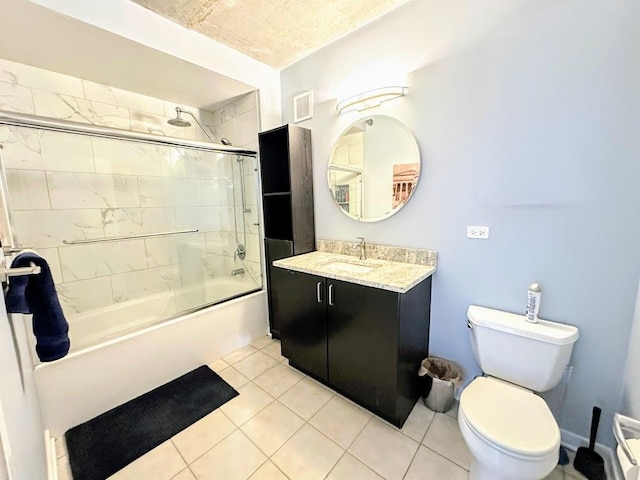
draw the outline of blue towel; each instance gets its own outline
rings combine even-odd
[[[33,331],[36,337],[36,351],[40,360],[44,362],[49,362],[62,358],[68,353],[70,346],[68,331],[69,327],[62,310],[56,292],[50,269],[45,259],[34,253],[28,252],[23,252],[16,257],[11,264],[11,268],[24,267],[29,267],[32,263],[41,268],[41,274],[10,277],[9,288],[6,297],[6,306],[9,313],[33,313]]]

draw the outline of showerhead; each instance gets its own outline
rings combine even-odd
[[[173,126],[182,127],[190,127],[192,124],[188,121],[184,120],[181,116],[182,112],[188,113],[183,110],[179,107],[176,107],[176,118],[174,118],[170,119],[166,122]]]

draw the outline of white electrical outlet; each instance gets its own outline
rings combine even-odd
[[[467,237],[473,239],[489,239],[489,226],[467,226]]]

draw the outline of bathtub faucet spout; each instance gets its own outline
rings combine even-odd
[[[231,275],[234,276],[240,275],[245,273],[245,269],[243,268],[238,268],[240,269],[236,269],[231,272]]]

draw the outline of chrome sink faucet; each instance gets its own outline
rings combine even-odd
[[[360,252],[360,256],[359,259],[362,260],[366,260],[366,243],[364,237],[358,237],[356,238],[360,240],[359,244],[355,245],[354,248],[359,248]]]

